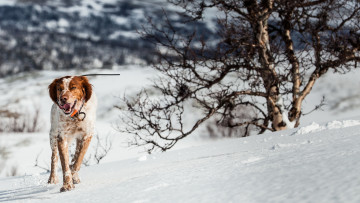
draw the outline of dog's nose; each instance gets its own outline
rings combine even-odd
[[[66,103],[68,99],[69,98],[65,95],[63,95],[60,100],[61,100],[62,103]]]

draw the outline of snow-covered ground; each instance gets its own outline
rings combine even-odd
[[[0,133],[0,189],[0,201],[94,202],[251,202],[360,202],[360,179],[358,175],[360,153],[360,111],[356,98],[360,93],[358,87],[360,72],[356,71],[346,75],[333,75],[329,74],[318,82],[306,101],[304,112],[310,112],[324,94],[327,99],[324,111],[318,111],[303,117],[301,127],[296,129],[235,139],[217,140],[205,139],[207,132],[201,130],[185,139],[173,150],[166,153],[157,153],[149,156],[140,148],[128,148],[126,142],[129,135],[121,134],[114,129],[118,120],[119,111],[112,106],[120,104],[120,96],[133,94],[143,87],[147,87],[155,74],[153,70],[145,67],[129,66],[106,70],[94,70],[86,72],[57,72],[47,71],[18,75],[0,80],[0,108],[18,112],[31,114],[35,107],[40,109],[41,131],[36,133]],[[48,174],[43,168],[49,168],[50,156],[50,149],[48,140],[50,99],[47,92],[47,87],[54,78],[66,75],[94,73],[120,73],[122,76],[100,77],[89,78],[99,99],[97,130],[101,143],[106,145],[106,137],[112,144],[112,148],[98,166],[88,156],[95,154],[96,140],[93,140],[87,155],[91,166],[82,168],[80,172],[82,182],[71,192],[59,193],[60,185],[47,185]],[[8,177],[14,170],[18,176]],[[40,167],[35,167],[36,158]]]
[[[299,129],[269,134],[258,135],[240,139],[223,140],[210,144],[153,155],[143,156],[136,159],[130,159],[83,168],[80,173],[83,181],[72,191],[64,193],[59,193],[60,185],[47,185],[48,173],[34,174],[11,178],[2,178],[0,182],[0,201],[63,202],[318,202],[360,202],[360,177],[358,173],[360,153],[360,121],[334,121],[323,126],[311,125]]]

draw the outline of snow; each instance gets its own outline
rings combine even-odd
[[[46,22],[46,27],[50,29],[54,29],[58,27],[63,28],[69,27],[69,23],[66,19],[62,18],[61,17],[58,21],[54,20],[49,20],[51,21]]]
[[[279,97],[277,103],[276,101],[276,105],[280,108],[280,112],[282,113],[283,120],[285,123],[288,129],[290,129],[294,128],[294,127],[296,123],[296,121],[295,120],[291,122],[290,121],[288,117],[288,111],[286,111],[284,107],[284,103],[282,97]]]
[[[13,0],[1,0],[0,2],[0,6],[11,6],[15,4],[15,1]]]
[[[125,37],[131,39],[135,39],[140,38],[140,37],[139,33],[134,32],[130,31],[116,31],[110,35],[109,38],[110,39],[116,39],[120,37]]]
[[[35,103],[40,109],[40,115],[43,128],[39,133],[0,133],[0,149],[7,153],[6,159],[0,154],[0,201],[23,202],[180,202],[360,202],[360,178],[358,174],[360,151],[360,111],[356,108],[341,112],[326,105],[326,111],[317,111],[302,118],[300,127],[284,131],[234,139],[206,139],[206,131],[199,130],[197,134],[180,141],[176,148],[165,153],[148,154],[141,148],[128,148],[126,141],[130,135],[120,134],[114,128],[118,120],[119,111],[113,107],[120,104],[120,98],[124,95],[133,95],[141,89],[149,87],[151,83],[150,78],[155,78],[156,73],[148,67],[129,65],[106,70],[70,71],[45,71],[21,74],[0,80],[0,107],[12,110],[31,110]],[[82,181],[72,192],[59,193],[61,183],[54,185],[47,185],[48,173],[38,167],[34,167],[36,158],[40,167],[49,168],[50,160],[50,150],[48,132],[50,127],[48,121],[51,102],[47,92],[47,86],[54,78],[66,75],[79,75],[91,73],[121,73],[118,77],[91,77],[90,80],[99,99],[97,129],[100,141],[104,144],[108,139],[113,146],[106,157],[97,165],[92,161],[88,167],[82,167],[79,174]],[[344,81],[351,81],[360,76],[360,72],[356,71],[344,77],[327,76],[317,84],[304,105],[304,113],[313,108],[322,96],[342,95],[338,98],[330,97],[329,103],[343,97],[351,97],[358,94],[358,89],[352,88],[353,84]],[[86,157],[94,154],[97,140],[93,138]],[[14,166],[17,170],[18,177],[7,177]],[[345,100],[347,106],[352,106],[351,100]],[[60,171],[58,179],[62,180]],[[340,83],[342,88],[336,88]]]
[[[69,27],[69,22],[65,19],[61,18],[60,20],[59,18],[58,25],[61,27]]]
[[[118,24],[121,25],[128,23],[129,23],[129,20],[127,18],[119,16],[111,15],[113,16],[110,16],[111,19]]]
[[[358,174],[360,151],[360,126],[326,129],[320,132],[293,135],[291,130],[277,133],[258,135],[240,139],[224,140],[205,145],[172,151],[167,153],[143,156],[136,158],[82,168],[80,172],[82,183],[78,184],[74,190],[66,193],[59,193],[60,185],[48,185],[46,181],[49,174],[43,173],[11,178],[2,178],[0,182],[0,200],[19,202],[24,200],[34,202],[171,202],[360,202],[360,178]]]
[[[219,11],[215,8],[211,8],[207,10],[208,11],[204,13],[204,23],[205,21],[207,25],[213,32],[217,32],[218,30],[217,23],[216,25],[217,19],[219,19],[225,17],[223,13]]]
[[[305,134],[309,133],[322,131],[326,129],[335,129],[354,126],[360,125],[360,121],[358,120],[346,120],[344,121],[332,121],[327,123],[326,125],[322,126],[314,122],[310,125],[303,127],[296,131],[297,134]]]

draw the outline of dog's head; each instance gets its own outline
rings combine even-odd
[[[55,79],[49,86],[49,94],[54,103],[58,105],[60,109],[62,109],[65,114],[71,114],[75,110],[79,110],[83,102],[87,102],[91,98],[92,92],[92,87],[88,80],[86,76],[66,76],[61,78]]]

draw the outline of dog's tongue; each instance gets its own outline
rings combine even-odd
[[[68,104],[65,104],[61,107],[66,111],[70,110],[71,107],[70,104],[66,103]]]

